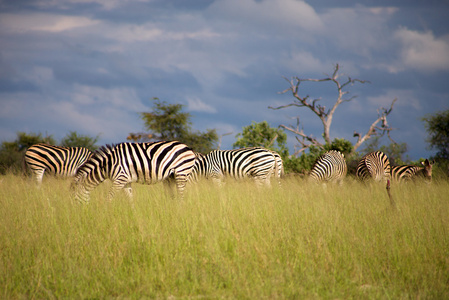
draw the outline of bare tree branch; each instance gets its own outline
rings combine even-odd
[[[234,132],[230,132],[226,133],[219,135],[219,139],[217,147],[218,150],[220,150],[222,141],[222,138],[225,136],[232,134]]]
[[[369,81],[352,78],[348,76],[345,82],[340,81],[341,73],[339,64],[336,64],[332,75],[321,79],[305,78],[294,77],[290,79],[283,78],[289,83],[290,87],[281,92],[281,95],[290,91],[295,99],[292,103],[275,107],[269,106],[268,108],[275,110],[281,109],[294,106],[297,107],[305,107],[319,117],[323,126],[323,138],[327,144],[331,144],[330,130],[334,114],[340,104],[354,100],[356,95],[348,98],[344,97],[350,92],[343,90],[347,87],[356,83],[369,83]],[[327,108],[319,103],[323,99],[319,98],[310,100],[309,94],[301,98],[299,89],[301,82],[326,82],[330,81],[335,84],[337,91],[337,99],[331,108]],[[353,150],[354,152],[361,144],[372,136],[377,135],[379,131],[382,135],[386,133],[388,137],[392,140],[390,136],[390,131],[394,129],[389,126],[386,118],[392,110],[395,99],[389,109],[381,108],[378,111],[378,119],[373,122],[368,131],[363,137],[358,133],[354,131],[354,136],[358,137],[357,142]],[[299,136],[304,140],[301,143],[302,147],[299,151],[299,153],[303,151],[312,145],[323,147],[323,144],[310,135],[306,135],[303,130],[299,130],[299,126],[295,129],[291,126],[281,125],[279,126]],[[378,122],[382,122],[379,127]]]
[[[387,120],[387,116],[390,114],[393,109],[394,103],[398,100],[395,98],[392,102],[389,109],[383,108],[378,109],[378,117],[371,125],[366,134],[362,137],[359,133],[355,131],[353,136],[358,138],[356,143],[353,148],[353,152],[361,146],[361,144],[373,136],[382,136],[386,133],[390,140],[394,142],[390,136],[390,131],[394,130],[394,128],[389,127]],[[382,122],[381,126],[377,126],[378,122]]]

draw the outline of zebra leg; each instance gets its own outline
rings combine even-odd
[[[89,203],[90,199],[90,190],[83,185],[81,184],[77,184],[74,186],[75,194],[75,199],[78,203],[82,203],[86,204]]]
[[[214,185],[218,186],[219,188],[223,187],[224,184],[222,179],[223,179],[224,176],[223,175],[221,172],[213,172],[210,176]]]
[[[113,180],[112,186],[108,194],[108,201],[112,201],[117,191],[121,191],[119,190],[125,189],[126,196],[127,195],[130,199],[132,196],[132,192],[131,183],[124,182],[118,181],[120,180],[115,180],[114,182]]]
[[[129,183],[125,185],[124,188],[125,193],[131,201],[133,198],[133,191],[131,185],[131,183]]]
[[[175,198],[174,187],[174,179],[170,178],[168,178],[163,181],[164,188],[169,195],[170,198]]]
[[[254,180],[257,188],[260,188],[264,186],[270,188],[271,186],[270,176],[266,176],[268,177],[261,177],[263,178],[258,177],[254,177]]]
[[[179,199],[181,199],[181,201],[184,197],[184,192],[187,181],[187,177],[184,175],[177,174],[175,178],[176,186],[177,191]]]
[[[34,176],[36,180],[36,182],[39,188],[41,186],[43,177],[45,170],[46,169],[42,168],[40,169],[35,169],[33,170]]]

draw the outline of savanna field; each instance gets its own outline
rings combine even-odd
[[[343,186],[310,185],[299,178],[285,178],[280,187],[275,184],[270,188],[256,188],[253,183],[229,181],[220,189],[205,181],[189,187],[183,200],[172,199],[161,184],[149,186],[134,184],[134,201],[128,200],[123,192],[117,194],[112,202],[105,201],[110,183],[106,182],[92,192],[90,204],[82,205],[71,201],[70,180],[60,180],[46,176],[40,190],[30,178],[13,175],[0,176],[1,201],[0,244],[0,298],[5,299],[165,298],[174,299],[337,299],[449,299],[449,181],[436,179],[430,184],[420,183],[392,184],[391,191],[396,206],[391,205],[384,185],[363,185],[349,177]]]

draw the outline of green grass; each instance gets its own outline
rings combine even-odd
[[[83,298],[225,298],[240,299],[369,298],[379,299],[422,298],[449,299],[449,183],[444,181],[427,184],[408,184],[391,187],[397,209],[391,207],[384,186],[362,185],[349,179],[344,186],[310,186],[304,181],[292,178],[284,180],[281,187],[256,189],[254,184],[229,182],[220,190],[207,182],[189,189],[183,202],[167,196],[162,185],[134,185],[134,199],[131,203],[122,192],[111,202],[106,201],[108,183],[101,185],[93,192],[89,206],[72,203],[69,192],[70,182],[46,177],[41,188],[36,188],[30,179],[9,175],[0,177],[0,299]]]

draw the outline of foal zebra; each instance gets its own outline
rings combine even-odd
[[[90,160],[79,169],[75,177],[72,187],[75,191],[75,199],[81,202],[88,202],[90,193],[94,188],[107,179],[112,180],[112,186],[109,192],[109,201],[113,198],[115,192],[124,188],[127,195],[131,198],[132,194],[131,183],[136,182],[146,184],[151,184],[165,180],[170,184],[175,181],[179,197],[182,198],[187,179],[192,169],[195,158],[194,152],[186,145],[176,141],[160,141],[162,142],[144,143],[123,143],[116,145],[102,147],[94,153]]]
[[[321,156],[317,160],[312,168],[310,175],[310,179],[316,182],[324,181],[325,182],[340,182],[341,184],[347,173],[347,165],[344,156],[341,152],[334,150],[330,150],[325,153]]]
[[[93,154],[88,149],[80,147],[62,147],[44,144],[36,144],[27,149],[24,159],[26,164],[31,170],[38,184],[40,185],[45,171],[51,174],[59,176],[68,177],[74,176],[79,167],[87,161]]]
[[[391,172],[390,163],[388,158],[386,154],[380,151],[374,151],[376,152],[371,152],[367,154],[362,158],[358,164],[356,172],[356,177],[362,180],[366,180],[367,179],[372,178],[376,181],[385,181],[389,180],[391,176]]]
[[[196,180],[201,176],[212,179],[216,183],[221,184],[221,179],[225,176],[229,176],[236,179],[240,179],[248,177],[254,178],[257,185],[264,184],[270,186],[270,178],[275,171],[277,162],[275,157],[271,151],[260,147],[251,147],[232,150],[215,150],[206,155],[198,154],[192,172],[192,180]]]
[[[393,180],[397,181],[408,180],[413,179],[419,177],[423,178],[431,182],[432,176],[432,167],[435,162],[431,162],[427,159],[422,163],[423,167],[417,166],[408,165],[396,166],[391,167],[391,176]]]

